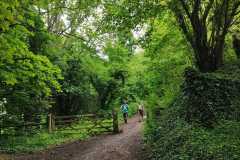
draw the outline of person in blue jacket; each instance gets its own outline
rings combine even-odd
[[[128,103],[127,105],[127,101],[124,101],[120,108],[122,112],[125,124],[126,123],[127,123],[128,114],[129,108]]]

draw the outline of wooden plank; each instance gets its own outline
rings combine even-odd
[[[55,116],[55,119],[63,119],[72,118],[76,118],[89,117],[94,117],[97,115],[91,114],[86,114],[82,115],[74,115],[60,116]]]
[[[59,116],[55,116],[54,118],[56,126],[56,131],[76,130],[80,130],[79,131],[83,130],[87,130],[87,132],[98,132],[93,130],[103,130],[112,131],[113,129],[113,118],[109,113],[107,118],[106,115],[88,114],[84,114],[82,115],[75,115]],[[82,122],[82,127],[81,125]]]
[[[88,129],[103,128],[111,128],[112,126],[113,125],[109,125],[95,124],[97,125],[85,126],[68,126],[65,128],[63,128],[67,130],[68,129],[73,129],[71,128],[78,129]],[[58,127],[65,127],[65,125],[58,125]]]
[[[58,123],[57,121],[55,125],[60,126],[61,125],[65,126],[63,125],[85,125],[86,126],[93,125],[93,123],[82,123],[84,124],[79,123],[76,121],[66,121],[68,122],[62,121],[58,121]]]
[[[4,129],[7,128],[17,128],[29,126],[37,126],[44,125],[48,124],[45,122],[41,123],[30,122],[28,122],[30,123],[26,123],[21,125],[15,125],[1,126],[0,128]]]
[[[93,128],[91,127],[68,127],[59,129],[60,130],[85,130]]]
[[[114,122],[110,121],[108,122],[100,122],[103,124],[112,124]]]
[[[71,119],[73,120],[67,120],[55,121],[56,125],[59,124],[69,123],[78,122],[78,120]]]
[[[56,125],[63,124],[75,123],[80,124],[81,123],[81,120],[71,119],[67,120],[61,120],[55,121]],[[95,120],[97,121],[83,121],[82,123],[85,125],[92,124],[96,123],[94,124],[100,124],[98,123],[105,124],[112,124],[112,121],[101,121]]]

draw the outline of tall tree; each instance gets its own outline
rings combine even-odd
[[[199,67],[200,71],[205,72],[214,71],[220,67],[223,63],[223,57],[225,38],[230,28],[234,23],[239,22],[240,4],[240,0],[191,0],[187,1],[183,0],[175,0],[170,2],[171,9],[174,12],[180,26],[186,38],[190,43],[192,47],[195,54],[196,62],[197,66]]]
[[[161,0],[163,1],[148,0],[136,1],[125,0],[119,1],[113,4],[107,1],[106,3],[107,20],[112,20],[113,22],[108,24],[112,24],[116,28],[121,30],[126,29],[135,29],[139,26],[147,23],[150,29],[152,20],[161,16],[161,14],[170,9],[174,14],[179,25],[193,50],[196,61],[196,64],[200,71],[205,72],[209,72],[214,71],[220,67],[223,63],[225,38],[229,31],[229,30],[234,24],[239,23],[240,17],[240,0]]]

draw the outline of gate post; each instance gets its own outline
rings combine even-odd
[[[113,133],[119,133],[119,129],[118,120],[118,113],[117,112],[113,107],[112,111],[113,125]]]
[[[50,114],[52,113],[48,114],[48,130],[50,134],[52,131],[52,114]]]
[[[51,120],[52,126],[52,131],[56,130],[55,129],[55,117],[56,116],[52,115],[52,122]]]

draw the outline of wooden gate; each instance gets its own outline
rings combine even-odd
[[[73,115],[61,116],[50,114],[49,113],[48,128],[50,133],[54,131],[58,131],[65,130],[63,131],[70,130],[74,130],[78,132],[79,131],[80,132],[84,130],[91,134],[95,134],[99,132],[110,132],[119,133],[117,112],[113,109],[112,113],[98,114],[91,114]]]

